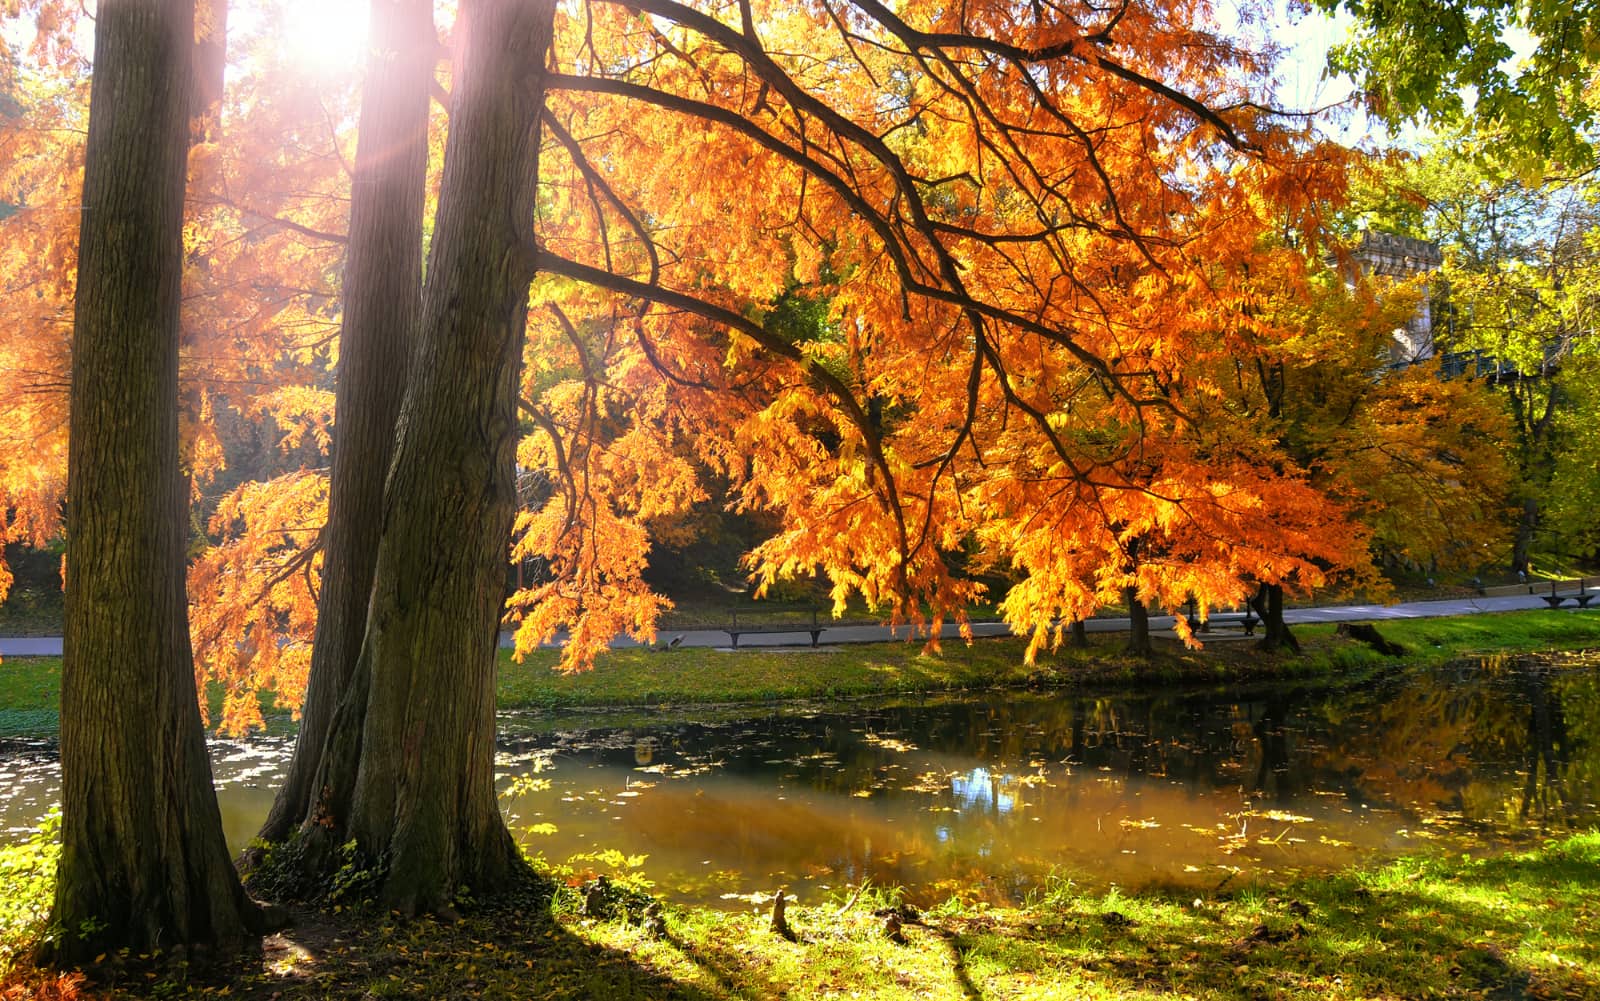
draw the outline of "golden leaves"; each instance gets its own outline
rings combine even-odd
[[[191,599],[190,626],[200,690],[208,679],[223,685],[223,715],[218,725],[224,732],[239,733],[262,725],[258,696],[270,691],[278,708],[297,712],[304,696],[315,620],[321,555],[317,543],[327,514],[327,478],[319,472],[298,471],[268,482],[248,481],[222,498],[208,528],[220,541],[206,549],[190,566],[188,586]]]

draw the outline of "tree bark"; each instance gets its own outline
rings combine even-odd
[[[1536,496],[1529,495],[1523,498],[1521,514],[1517,521],[1513,544],[1511,566],[1512,572],[1527,574],[1531,568],[1531,546],[1540,524],[1540,503]]]
[[[317,772],[339,702],[350,688],[361,652],[383,518],[383,495],[420,307],[424,194],[428,154],[429,92],[438,44],[429,0],[376,0],[371,9],[372,36],[360,119],[346,261],[328,520],[322,535],[323,561],[317,625],[301,722],[289,771],[259,836],[266,841],[282,841],[315,810]]]
[[[229,0],[197,0],[196,26],[193,56],[194,85],[190,98],[191,138],[196,144],[221,139],[221,114],[226,72],[226,41]]]
[[[1149,631],[1149,615],[1147,607],[1139,598],[1137,588],[1130,586],[1124,589],[1124,597],[1128,608],[1130,624],[1127,652],[1139,656],[1149,656],[1153,651]]]
[[[197,701],[187,622],[184,562],[188,503],[179,458],[177,391],[183,210],[192,76],[193,0],[104,0],[97,12],[73,339],[67,515],[67,588],[61,713],[62,845],[52,919],[62,932],[49,958],[64,965],[84,964],[100,952],[127,947],[137,952],[180,945],[235,946],[258,923],[259,915],[242,890],[227,853]]]
[[[1262,584],[1250,604],[1262,621],[1263,634],[1256,647],[1264,652],[1287,648],[1296,653],[1300,653],[1300,647],[1284,619],[1282,586]]]
[[[384,502],[384,521],[365,641],[355,683],[339,711],[348,720],[365,688],[365,710],[356,747],[353,727],[338,723],[319,787],[323,815],[355,841],[366,858],[385,864],[378,898],[385,907],[407,914],[441,910],[463,889],[501,886],[523,863],[498,808],[494,785],[494,676],[515,492],[516,405],[528,292],[534,269],[531,235],[546,51],[552,34],[554,0],[467,0],[461,10],[445,168],[424,296],[419,349],[411,372]]]

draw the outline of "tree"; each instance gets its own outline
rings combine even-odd
[[[1446,302],[1436,321],[1435,339],[1465,374],[1486,380],[1503,395],[1512,417],[1511,454],[1517,468],[1508,499],[1519,511],[1509,564],[1513,570],[1528,571],[1535,551],[1581,551],[1582,543],[1551,532],[1545,516],[1546,503],[1558,497],[1557,479],[1576,484],[1599,461],[1582,429],[1594,418],[1596,360],[1600,352],[1592,317],[1600,298],[1600,210],[1590,181],[1558,179],[1528,184],[1474,155],[1475,138],[1460,136],[1435,144],[1424,156],[1389,173],[1387,191],[1372,192],[1362,209],[1375,224],[1409,229],[1437,242],[1445,254],[1440,275]]]
[[[1193,11],[1135,4],[1136,17],[995,9],[892,12],[876,4],[820,5],[786,14],[748,5],[722,15],[671,2],[647,2],[639,14],[601,4],[562,35],[549,107],[551,212],[541,215],[542,267],[571,321],[535,314],[539,364],[580,373],[554,390],[530,382],[560,409],[534,406],[540,443],[527,449],[573,486],[523,522],[519,551],[546,557],[555,578],[527,597],[518,643],[524,649],[564,628],[587,642],[611,635],[595,621],[647,630],[652,614],[630,579],[631,557],[600,566],[617,513],[643,534],[646,506],[620,511],[588,500],[590,484],[620,478],[635,496],[642,451],[690,457],[730,479],[742,506],[782,512],[786,528],[751,554],[761,585],[823,572],[840,606],[851,593],[896,615],[958,615],[975,587],[951,573],[947,557],[981,537],[992,563],[1011,562],[1023,576],[1005,608],[1040,641],[1131,584],[1146,599],[1177,608],[1192,591],[1207,602],[1241,597],[1244,576],[1323,578],[1308,557],[1324,552],[1314,535],[1241,517],[1272,490],[1301,490],[1304,471],[1252,464],[1251,450],[1230,442],[1224,463],[1191,442],[1184,372],[1227,355],[1227,330],[1248,322],[1237,293],[1274,211],[1316,230],[1319,200],[1336,195],[1343,161],[1243,97],[1255,79],[1252,55],[1209,34]],[[651,378],[673,386],[653,443],[628,426],[624,455],[587,445],[618,395],[641,399]],[[831,302],[822,336],[792,340],[770,320],[791,276]],[[1191,537],[1172,558],[1130,565],[1127,551],[1147,532]],[[688,178],[642,152],[680,147],[721,168]],[[1335,507],[1303,493],[1306,524],[1337,518]],[[596,414],[569,416],[577,399],[593,400]],[[578,663],[593,646],[572,642],[567,651]]]
[[[398,429],[362,653],[324,745],[301,829],[318,838],[352,839],[384,871],[384,899],[406,912],[442,908],[458,887],[496,880],[516,864],[491,794],[493,649],[510,527],[513,448],[558,486],[518,523],[517,551],[544,555],[552,576],[519,600],[523,648],[569,627],[571,663],[581,663],[622,627],[647,635],[662,604],[639,580],[651,532],[699,494],[698,476],[725,478],[738,506],[781,514],[785,528],[750,555],[761,585],[823,573],[840,604],[855,594],[894,617],[959,616],[979,587],[954,567],[974,549],[1021,577],[1005,601],[1008,616],[1040,645],[1061,639],[1057,625],[1128,593],[1149,606],[1233,603],[1260,580],[1316,586],[1349,549],[1339,542],[1344,513],[1267,437],[1200,406],[1223,395],[1210,377],[1249,336],[1289,347],[1295,331],[1251,313],[1263,237],[1284,223],[1314,233],[1325,201],[1339,194],[1346,157],[1318,145],[1299,123],[1263,110],[1261,60],[1218,35],[1198,8],[1139,2],[1117,10],[1005,6],[892,10],[876,3],[703,7],[660,0],[561,8],[486,0],[464,6],[452,79],[450,129],[416,351]],[[298,221],[288,197],[269,207],[225,191],[216,203],[313,237],[328,230]],[[782,315],[796,293],[827,306],[819,322],[796,326]],[[539,275],[523,380],[523,316],[534,271]],[[258,632],[251,645],[271,659],[281,647]]]
[[[498,887],[523,864],[499,811],[494,785],[495,661],[515,492],[513,461],[522,337],[534,259],[527,237],[533,214],[545,55],[550,44],[553,2],[470,0],[461,8],[448,144],[421,314],[420,339],[402,410],[388,483],[365,644],[320,765],[307,833],[330,826],[338,839],[349,838],[382,870],[381,901],[408,915],[445,909],[463,887]]]
[[[240,728],[259,721],[254,693],[240,678],[277,690],[280,705],[296,705],[303,688],[315,602],[305,545],[321,525],[326,499],[304,475],[270,488],[240,480],[271,476],[288,462],[297,474],[313,443],[324,448],[333,394],[324,391],[328,346],[337,330],[338,274],[349,195],[336,123],[347,120],[342,92],[303,70],[282,41],[282,26],[268,7],[261,18],[235,19],[228,59],[232,67],[220,110],[207,105],[222,82],[220,38],[198,47],[202,71],[186,213],[185,288],[180,355],[180,449],[192,482],[196,538],[208,529],[223,540],[249,516],[259,529],[241,551],[206,552],[194,570],[193,638],[200,666],[227,690],[222,721]],[[91,63],[77,43],[87,34],[79,7],[50,0],[27,0],[7,23],[8,76],[0,123],[0,189],[16,210],[0,219],[5,294],[0,296],[0,498],[7,537],[37,547],[59,538],[65,475],[72,297]],[[305,644],[268,639],[262,626],[286,622],[304,630]],[[224,5],[210,3],[203,19],[215,30],[227,24]]]
[[[371,18],[371,39],[352,189],[348,252],[343,272],[344,304],[339,344],[340,357],[334,419],[338,437],[333,456],[327,521],[320,537],[323,557],[315,636],[295,753],[260,837],[279,842],[313,810],[316,774],[337,707],[357,670],[382,525],[383,494],[420,304],[424,189],[428,158],[429,91],[438,44],[429,2],[414,0],[404,4],[374,3]]]
[[[1496,156],[1511,161],[1524,175],[1539,176],[1553,168],[1584,172],[1595,164],[1592,135],[1596,110],[1587,93],[1595,71],[1595,42],[1600,30],[1595,11],[1583,6],[1517,1],[1441,3],[1421,1],[1317,0],[1313,5],[1329,13],[1342,9],[1355,18],[1354,38],[1330,53],[1331,68],[1352,74],[1363,83],[1372,110],[1393,126],[1417,117],[1450,129],[1462,128],[1498,137]],[[1527,55],[1520,59],[1513,47],[1519,36],[1528,42]]]
[[[1445,378],[1437,363],[1396,366],[1392,351],[1394,332],[1404,328],[1417,311],[1419,284],[1365,273],[1351,261],[1337,265],[1286,248],[1262,258],[1257,273],[1260,307],[1274,325],[1297,331],[1291,341],[1255,345],[1214,376],[1227,390],[1221,409],[1237,416],[1252,433],[1278,442],[1285,461],[1308,472],[1311,485],[1342,507],[1351,523],[1347,541],[1382,566],[1440,571],[1477,569],[1495,559],[1506,533],[1502,496],[1508,476],[1502,454],[1508,430],[1498,402],[1484,383],[1468,377]],[[1298,646],[1283,619],[1280,586],[1265,581],[1252,604],[1264,619],[1263,646]],[[1347,551],[1341,560],[1349,585],[1382,588],[1370,562]],[[1275,509],[1263,517],[1282,517]]]
[[[197,705],[186,620],[184,563],[187,493],[178,458],[178,341],[183,215],[194,25],[192,0],[109,0],[98,9],[74,322],[67,518],[67,613],[61,711],[63,841],[52,920],[63,930],[54,955],[59,963],[82,963],[108,948],[156,949],[182,945],[234,945],[261,922],[244,894],[225,847]]]

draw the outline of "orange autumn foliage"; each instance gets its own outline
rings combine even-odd
[[[82,973],[76,972],[61,973],[20,966],[9,971],[0,980],[0,1001],[77,1001],[103,996],[89,988],[87,979]]]
[[[283,527],[321,524],[317,508],[293,510],[282,500],[260,506],[229,492],[261,490],[228,468],[228,452],[248,425],[284,431],[284,451],[302,450],[301,438],[328,447],[327,367],[336,356],[338,274],[348,182],[341,166],[338,123],[350,93],[296,73],[274,41],[271,17],[232,38],[235,65],[222,114],[224,133],[191,153],[181,371],[182,426],[200,533],[218,504],[286,518],[282,525],[257,525],[268,540]],[[67,377],[88,81],[79,6],[39,0],[21,8],[38,27],[23,70],[6,78],[7,115],[0,115],[0,190],[13,209],[0,220],[0,386],[0,540],[40,545],[59,535],[66,457]],[[239,566],[229,589],[195,595],[202,606],[232,600],[260,608],[259,623],[274,630],[248,645],[272,651],[284,625],[307,625],[302,608],[265,613],[284,588],[270,584],[276,568]],[[197,672],[225,673],[236,664],[235,637],[215,628],[215,620],[243,614],[203,608],[204,629],[196,629]],[[227,705],[255,707],[249,694],[279,679],[271,657],[228,695]],[[299,470],[294,455],[253,464],[252,473]],[[0,599],[9,578],[0,555]],[[254,590],[238,578],[258,573]]]
[[[0,115],[0,189],[12,209],[0,222],[0,367],[0,527],[0,542],[41,546],[60,533],[60,500],[65,490],[68,352],[82,169],[82,132],[86,124],[87,82],[76,75],[77,64],[61,32],[52,28],[48,15],[27,52],[33,60],[60,72],[31,76],[7,72],[7,92],[28,103],[28,116]],[[0,549],[0,602],[10,589],[11,577]]]
[[[1354,154],[1322,143],[1304,121],[1267,112],[1264,57],[1220,35],[1206,3],[912,5],[592,1],[559,9],[532,233],[542,274],[531,291],[519,460],[528,487],[509,551],[547,569],[508,604],[520,652],[565,635],[567,667],[582,667],[619,632],[649,639],[666,602],[641,577],[655,543],[675,532],[715,477],[739,510],[775,513],[784,528],[747,557],[757,590],[821,573],[840,608],[855,595],[893,619],[957,619],[983,590],[968,571],[989,569],[1014,581],[1000,607],[1037,649],[1060,640],[1062,624],[1133,591],[1150,606],[1230,606],[1262,582],[1306,594],[1337,574],[1369,574],[1368,539],[1391,540],[1382,509],[1416,500],[1361,481],[1360,433],[1398,443],[1444,430],[1408,415],[1458,405],[1460,391],[1408,376],[1321,454],[1298,448],[1292,424],[1267,420],[1237,373],[1280,363],[1301,372],[1347,360],[1338,339],[1355,314],[1297,308],[1317,299],[1321,231]],[[190,580],[199,669],[226,687],[224,727],[257,725],[255,692],[270,688],[287,708],[298,705],[314,615],[331,403],[355,81],[299,74],[275,44],[270,3],[250,35],[232,39],[222,139],[194,151],[184,369],[193,473],[208,510]],[[56,318],[70,294],[70,227],[41,210],[0,221],[41,291],[34,312],[0,328],[0,372],[64,372],[66,333]],[[41,391],[15,420],[20,448],[0,458],[11,531],[52,534],[65,403]],[[205,492],[228,481],[228,422],[268,416],[284,453],[279,477]],[[71,204],[72,142],[37,139],[53,207]],[[28,105],[28,123],[82,113],[65,100]],[[7,121],[0,142],[22,143],[25,130]]]
[[[646,365],[673,387],[699,463],[731,480],[739,504],[781,513],[785,529],[750,554],[759,585],[824,572],[839,608],[852,593],[898,617],[960,617],[978,586],[951,573],[952,558],[977,541],[990,565],[1009,565],[1020,578],[1003,605],[1009,621],[1043,641],[1059,618],[1080,618],[1132,585],[1146,601],[1174,608],[1193,593],[1204,606],[1237,601],[1254,582],[1320,587],[1329,567],[1361,565],[1363,537],[1268,436],[1190,414],[1212,394],[1206,370],[1294,336],[1250,310],[1263,239],[1285,225],[1314,236],[1324,206],[1341,192],[1345,154],[1247,103],[1261,82],[1255,57],[1209,32],[1203,6],[1130,4],[1111,16],[1080,7],[887,10],[870,3],[695,7],[660,1],[629,9],[595,4],[560,26],[542,177],[552,190],[537,227],[549,279],[535,290],[606,330],[617,369]],[[585,615],[607,617],[619,583],[562,599],[561,611],[526,598],[538,627],[519,632],[520,650],[566,625],[586,639]],[[798,287],[829,302],[827,321],[801,333],[771,327],[775,304]],[[569,657],[579,664],[594,651],[570,642]]]

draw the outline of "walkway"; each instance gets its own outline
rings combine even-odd
[[[1285,620],[1291,624],[1439,617],[1548,607],[1536,593],[1503,594],[1492,596],[1404,602],[1390,605],[1368,604],[1286,609]],[[895,639],[918,638],[927,634],[902,627],[893,631],[878,625],[826,626],[822,642],[827,646],[880,642]],[[62,641],[60,637],[0,638],[0,656],[60,656]],[[679,646],[725,648],[731,644],[727,633],[718,629],[699,629],[680,632],[662,631],[660,640],[667,643],[680,636]],[[806,646],[810,639],[804,628],[791,633],[741,635],[740,648]],[[1112,632],[1128,630],[1127,618],[1097,617],[1086,623],[1090,632]],[[1009,635],[1011,629],[1002,622],[973,622],[973,635],[984,637]],[[1151,616],[1151,631],[1171,630],[1174,620],[1172,616]],[[959,629],[947,623],[941,634],[944,639],[959,639]],[[640,645],[625,637],[613,642],[615,648],[628,648]],[[509,646],[509,636],[502,636],[502,646]]]

